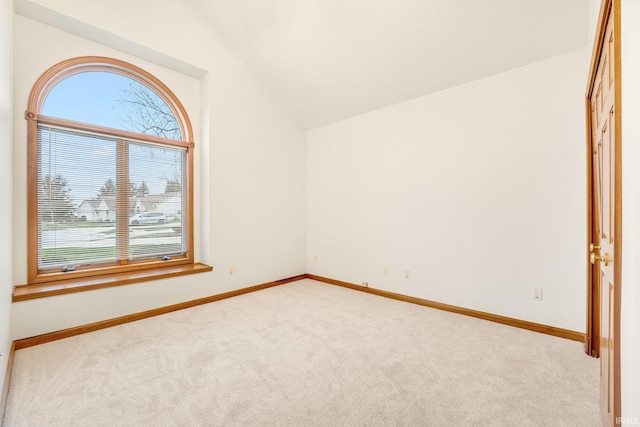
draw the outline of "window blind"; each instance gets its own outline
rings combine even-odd
[[[38,270],[54,270],[69,271],[84,267],[113,264],[119,264],[148,259],[169,259],[186,254],[188,246],[187,152],[184,148],[104,136],[65,128],[39,124],[38,129],[38,191],[37,200],[38,222]]]

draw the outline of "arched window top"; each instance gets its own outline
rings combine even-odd
[[[44,115],[68,120],[176,140],[182,139],[178,120],[166,102],[152,90],[138,81],[117,73],[102,71],[90,71],[73,74],[58,82],[48,93],[44,101],[41,113]]]
[[[27,118],[34,119],[39,115],[80,123],[179,141],[192,142],[191,126],[183,107],[173,93],[160,81],[145,71],[131,64],[110,58],[100,57],[79,57],[62,62],[52,67],[40,77],[39,81],[35,84],[30,97]]]

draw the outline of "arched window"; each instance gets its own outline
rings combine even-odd
[[[28,124],[29,248],[29,284],[166,267],[193,264],[193,137],[189,119],[181,103],[164,84],[147,72],[126,62],[104,57],[80,57],[61,62],[45,72],[33,86],[26,115]]]

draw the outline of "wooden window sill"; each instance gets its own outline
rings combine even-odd
[[[138,270],[84,278],[80,278],[28,285],[16,285],[13,290],[12,301],[15,302],[52,296],[72,293],[105,288],[147,281],[212,271],[214,267],[199,263],[190,264],[144,270]]]

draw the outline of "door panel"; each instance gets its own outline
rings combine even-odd
[[[600,356],[600,390],[603,425],[613,426],[620,415],[619,378],[619,315],[620,245],[619,238],[621,234],[619,178],[620,174],[620,144],[619,125],[622,119],[616,114],[619,101],[619,84],[615,81],[619,78],[618,57],[616,53],[615,10],[616,0],[604,1],[601,14],[600,41],[594,55],[590,77],[587,103],[589,152],[591,157],[589,179],[590,216],[589,235],[591,239],[590,258],[592,265],[590,270],[588,336],[587,349]]]

